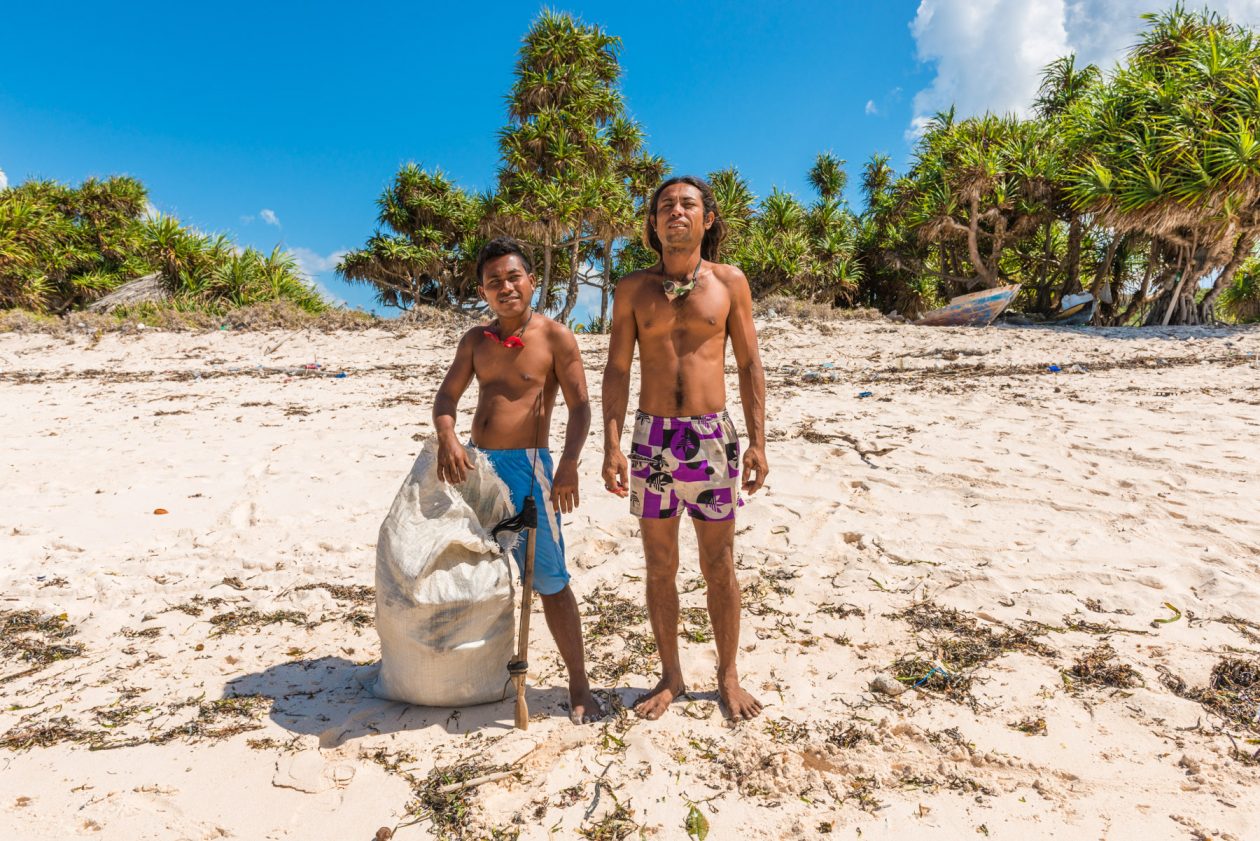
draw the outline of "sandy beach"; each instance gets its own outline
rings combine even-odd
[[[0,837],[30,839],[370,839],[384,826],[398,838],[647,838],[684,839],[707,823],[709,838],[1255,839],[1260,836],[1260,724],[1210,691],[1213,669],[1260,660],[1260,329],[925,329],[878,320],[804,323],[776,315],[758,322],[767,376],[769,482],[742,511],[735,550],[744,599],[741,673],[768,708],[759,721],[728,727],[716,706],[713,651],[691,533],[683,527],[683,656],[692,694],[658,722],[641,722],[621,710],[655,682],[636,523],[600,483],[601,430],[597,419],[584,454],[581,509],[564,522],[574,589],[582,605],[593,681],[617,712],[600,725],[571,726],[559,661],[538,611],[531,655],[530,730],[513,730],[511,702],[455,710],[408,707],[368,697],[358,680],[378,655],[372,588],[378,527],[430,428],[430,405],[459,333],[456,326],[338,332],[0,334],[0,428],[5,429],[0,497]],[[607,337],[581,337],[596,416]],[[870,689],[878,674],[907,676],[923,686],[894,696]],[[497,776],[466,791],[440,791],[453,780]],[[728,391],[740,430],[735,371],[727,367]],[[475,406],[472,393],[460,405],[463,432]]]

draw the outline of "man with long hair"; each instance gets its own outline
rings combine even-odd
[[[630,498],[631,513],[639,518],[646,563],[647,606],[662,665],[661,682],[634,704],[638,716],[656,720],[686,688],[678,651],[679,602],[676,581],[679,560],[679,520],[684,511],[693,522],[716,644],[718,693],[731,720],[747,720],[761,713],[761,704],[741,686],[736,663],[740,623],[740,593],[733,560],[733,543],[740,488],[751,495],[763,485],[768,470],[764,447],[765,381],[754,328],[749,283],[739,268],[717,262],[725,227],[709,185],[698,177],[684,176],[666,180],[651,197],[643,239],[660,257],[655,266],[623,277],[615,290],[608,360],[603,379],[605,455],[602,473],[607,491]],[[741,479],[739,435],[726,412],[725,359],[728,338],[738,367],[739,390],[748,437]],[[636,344],[639,350],[642,380],[628,461],[620,446],[627,409],[630,375]]]

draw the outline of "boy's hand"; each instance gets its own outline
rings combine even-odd
[[[437,471],[439,480],[452,484],[460,484],[464,482],[469,471],[473,470],[473,465],[464,447],[456,440],[439,440]]]
[[[579,501],[578,477],[576,460],[561,458],[554,475],[552,486],[551,499],[553,506],[565,514],[570,513],[578,507]]]
[[[620,497],[625,497],[628,493],[629,466],[626,457],[619,449],[611,449],[605,454],[602,475],[606,490]]]

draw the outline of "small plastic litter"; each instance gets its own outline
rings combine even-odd
[[[347,373],[343,371],[336,374],[334,378],[341,379],[345,378],[349,375]]]
[[[154,515],[165,515],[169,513],[167,509],[161,508],[156,508],[153,512]]]
[[[318,363],[310,363],[302,365],[302,368],[308,370],[319,370],[323,367]]]
[[[869,391],[862,391],[856,396],[860,399],[863,398],[867,398],[873,396],[873,392]]]
[[[1050,364],[1047,369],[1051,373],[1057,373],[1062,370],[1060,366],[1054,364]]]

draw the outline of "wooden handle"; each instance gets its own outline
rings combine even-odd
[[[525,693],[525,682],[522,678],[517,685],[517,692],[515,704],[515,727],[523,731],[528,730],[529,713]]]
[[[534,561],[536,542],[536,529],[528,529],[526,555],[524,566],[520,621],[516,659],[522,662],[527,662],[530,619],[532,608]],[[513,678],[517,690],[515,706],[515,725],[517,729],[527,730],[529,714],[525,695],[527,675],[523,674]]]

